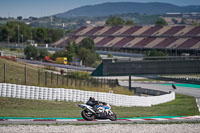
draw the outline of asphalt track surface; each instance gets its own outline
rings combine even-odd
[[[0,125],[13,124],[15,125],[20,124],[132,124],[136,123],[134,124],[142,123],[140,124],[151,123],[159,123],[163,124],[168,123],[186,123],[190,122],[192,123],[197,122],[195,123],[200,123],[200,116],[185,116],[187,117],[181,116],[157,116],[159,117],[154,117],[128,118],[120,118],[116,121],[111,121],[107,119],[101,120],[95,119],[97,120],[91,121],[85,121],[84,119],[80,118],[16,118],[1,117],[0,120]]]
[[[197,86],[196,88],[192,87],[188,87],[178,86],[178,83],[176,87],[178,89],[173,89],[171,86],[171,84],[167,84],[155,83],[142,83],[132,82],[131,85],[133,87],[139,87],[148,89],[157,90],[169,92],[172,91],[170,92],[174,92],[178,94],[181,94],[195,97],[199,99],[200,97],[200,87],[198,88]],[[121,85],[122,86],[128,86],[128,81],[123,81],[118,83]]]
[[[70,65],[57,64],[45,62],[34,60],[30,60],[20,59],[16,59],[16,61],[22,61],[30,64],[41,65],[52,66],[60,68],[68,69],[79,70],[87,71],[91,71],[91,72],[95,70],[95,68],[85,67],[72,66]]]

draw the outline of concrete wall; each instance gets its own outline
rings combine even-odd
[[[133,89],[135,94],[138,95],[144,94],[148,95],[157,96],[168,94],[170,93],[162,91],[149,89],[138,87],[134,87],[131,89]]]
[[[144,75],[151,74],[181,74],[196,73],[200,73],[200,60],[153,60],[135,61],[120,61],[107,60],[103,61],[103,74],[104,76],[119,75],[129,75],[146,74]]]
[[[175,94],[174,92],[172,93],[159,96],[141,97],[143,96],[131,96],[115,94],[99,92],[84,91],[72,89],[56,88],[50,88],[31,86],[18,85],[14,84],[0,83],[0,96],[3,97],[23,98],[24,99],[51,100],[66,101],[79,102],[83,102],[85,103],[89,98],[90,97],[95,97],[96,100],[103,101],[108,103],[112,105],[119,106],[131,107],[132,106],[150,106],[159,104],[171,101],[175,99]]]

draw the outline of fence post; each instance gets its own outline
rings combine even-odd
[[[57,78],[56,83],[58,87],[58,77],[59,75],[57,73]]]
[[[53,72],[51,72],[51,86],[53,82]]]
[[[62,87],[64,84],[64,76],[62,75],[61,74],[62,78]]]
[[[100,79],[101,89],[103,86],[103,79],[102,78]]]
[[[96,81],[96,87],[99,87],[99,79],[97,77],[95,81]]]
[[[84,87],[86,86],[86,81],[84,80],[83,79]]]
[[[87,78],[86,81],[86,86],[89,87],[89,78]]]
[[[66,86],[68,86],[69,80],[68,76],[66,79]]]
[[[119,86],[119,82],[118,79],[115,79],[115,85],[118,86]]]
[[[75,88],[77,85],[77,79],[75,79]]]
[[[24,82],[26,86],[27,83],[27,68],[25,64],[24,71]]]
[[[129,75],[129,90],[131,90],[131,75]]]
[[[93,87],[93,83],[92,78],[89,79],[90,87]]]
[[[79,83],[79,87],[81,87],[82,81],[80,78]]]
[[[67,76],[66,79],[66,86],[68,86],[68,81],[69,81]]]
[[[6,64],[4,62],[4,83],[6,83]]]
[[[45,72],[45,86],[47,86],[47,72]]]
[[[73,78],[71,78],[71,86],[73,86]]]
[[[105,87],[106,81],[105,77],[103,80],[105,80],[103,82]]]
[[[38,85],[40,85],[40,70],[38,70]]]

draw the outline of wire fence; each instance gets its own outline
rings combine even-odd
[[[41,69],[36,69],[29,66],[23,65],[25,66],[19,66],[13,65],[6,63],[0,63],[0,82],[5,83],[10,83],[24,85],[38,86],[51,87],[64,87],[75,88],[80,87],[78,88],[87,87],[94,87],[101,88],[105,86],[114,87],[118,86],[118,80],[109,79],[89,78],[75,78],[71,76],[66,74],[67,75],[59,74],[58,72],[50,71],[51,72]]]

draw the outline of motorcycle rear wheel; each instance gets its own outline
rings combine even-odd
[[[109,115],[109,119],[112,121],[116,121],[117,119],[117,117],[115,113],[113,111],[112,115]]]
[[[95,118],[94,114],[88,111],[84,110],[81,112],[82,117],[86,120],[89,121],[91,121],[95,119]],[[91,113],[91,114],[90,115],[90,113]]]

